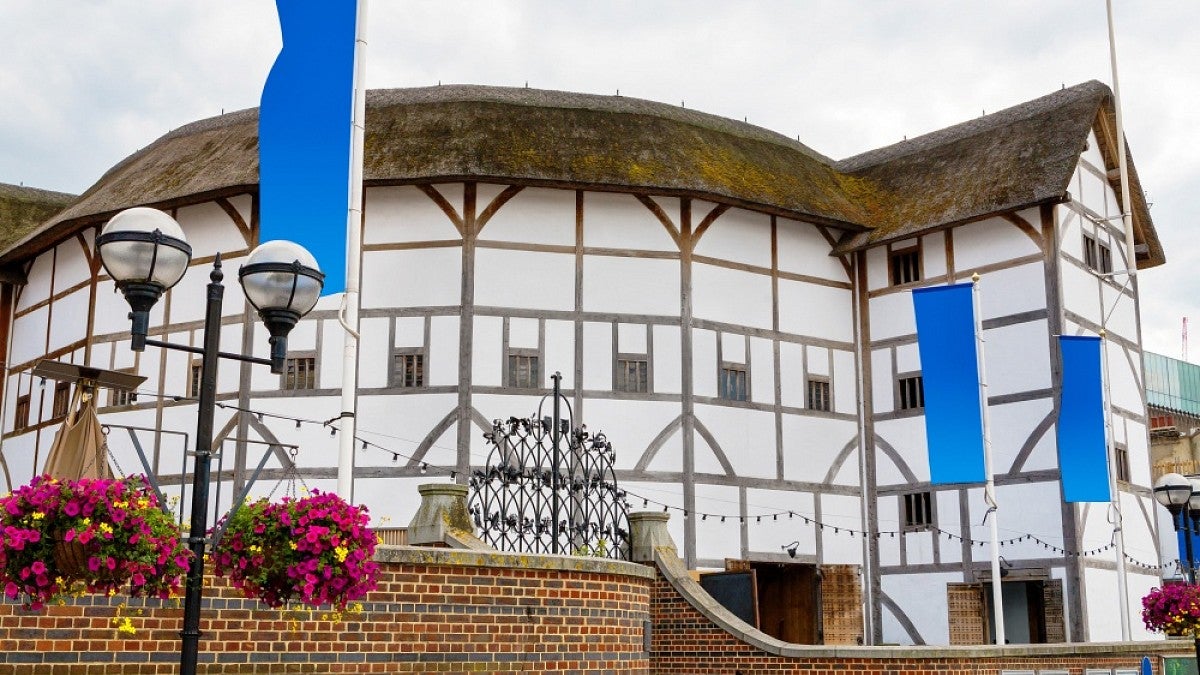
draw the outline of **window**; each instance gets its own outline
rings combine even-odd
[[[615,390],[624,392],[645,393],[649,391],[649,381],[648,377],[649,369],[648,359],[644,357],[618,357],[615,381]]]
[[[202,361],[198,359],[191,361],[189,366],[188,387],[188,396],[194,399],[198,399],[200,395],[202,372]]]
[[[29,426],[30,410],[30,403],[31,399],[30,395],[26,394],[18,397],[16,403],[13,427],[14,431],[19,431]]]
[[[538,354],[522,353],[509,353],[508,358],[507,383],[509,387],[520,388],[536,388],[541,386],[540,366]]]
[[[136,392],[132,390],[111,389],[109,397],[109,406],[125,406],[133,404],[136,400]],[[135,374],[134,368],[126,368],[116,371],[122,373]]]
[[[282,389],[287,390],[307,390],[316,388],[316,362],[315,355],[311,356],[306,355],[302,356],[288,356],[285,361],[284,371],[282,375]]]
[[[52,418],[65,417],[68,412],[70,401],[71,387],[69,382],[56,382],[55,386],[52,409]]]
[[[1117,443],[1114,448],[1116,479],[1119,481],[1130,482],[1130,469],[1128,448],[1123,445]]]
[[[831,385],[829,380],[824,378],[810,377],[807,384],[807,408],[810,410],[823,411],[827,412],[831,410]]]
[[[425,387],[424,358],[424,353],[408,352],[410,353],[393,353],[393,359],[392,382],[393,386],[408,388]]]
[[[892,286],[915,282],[921,280],[920,257],[919,249],[915,247],[892,251],[889,260]]]
[[[927,491],[903,495],[903,524],[905,529],[918,529],[933,525],[932,512],[932,493]]]
[[[900,410],[907,410],[920,409],[924,407],[923,378],[919,375],[899,377],[897,384],[897,408]]]
[[[1084,261],[1088,268],[1102,274],[1108,274],[1112,272],[1112,259],[1111,248],[1105,243],[1100,241],[1092,235],[1084,233],[1083,238]]]
[[[742,364],[732,364],[726,363],[721,366],[719,378],[719,398],[735,401],[746,401],[748,392],[747,371],[746,366]]]

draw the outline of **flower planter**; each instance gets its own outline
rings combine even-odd
[[[64,541],[61,534],[55,536],[52,552],[53,560],[59,576],[67,580],[86,580],[90,574],[88,567],[88,553],[84,545],[75,540]]]

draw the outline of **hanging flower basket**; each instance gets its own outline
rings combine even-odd
[[[264,500],[244,504],[233,513],[213,554],[214,569],[217,576],[225,576],[248,597],[255,598],[272,607],[298,601],[313,608],[328,604],[340,612],[375,588],[378,565],[372,560],[377,542],[376,536],[368,526],[369,516],[366,507],[351,505],[336,495],[314,490],[310,496],[298,499],[286,498],[276,504]],[[224,518],[214,531],[218,531],[225,522]]]
[[[1189,584],[1173,584],[1158,588],[1153,588],[1142,600],[1143,609],[1142,616],[1145,627],[1149,630],[1163,633],[1169,636],[1200,636],[1200,586]]]
[[[135,596],[171,597],[179,592],[181,579],[192,557],[181,541],[179,529],[168,514],[161,509],[156,495],[143,476],[120,479],[86,479],[61,481],[43,475],[0,499],[0,583],[7,598],[24,601],[26,608],[37,609],[60,597],[88,592],[111,594],[126,592]]]

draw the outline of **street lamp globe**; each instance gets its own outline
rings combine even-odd
[[[166,290],[174,286],[187,270],[192,251],[179,224],[165,212],[145,207],[134,207],[120,212],[107,223],[96,240],[96,245],[105,268],[132,308],[132,348],[136,351],[144,350],[150,310]]]
[[[299,320],[313,308],[319,298],[323,285],[324,276],[312,254],[295,242],[277,240],[264,243],[253,250],[239,272],[239,278],[247,299],[255,308],[270,333],[272,372],[281,372],[286,354],[286,337]]]
[[[1154,496],[1157,502],[1175,514],[1192,498],[1193,486],[1189,479],[1178,473],[1168,473],[1159,478],[1155,483],[1153,489]]]

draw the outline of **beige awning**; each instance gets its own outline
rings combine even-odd
[[[56,434],[45,465],[43,473],[59,479],[100,478],[113,478],[113,473],[108,462],[106,441],[95,411],[95,397],[90,388],[77,385],[65,420]]]

